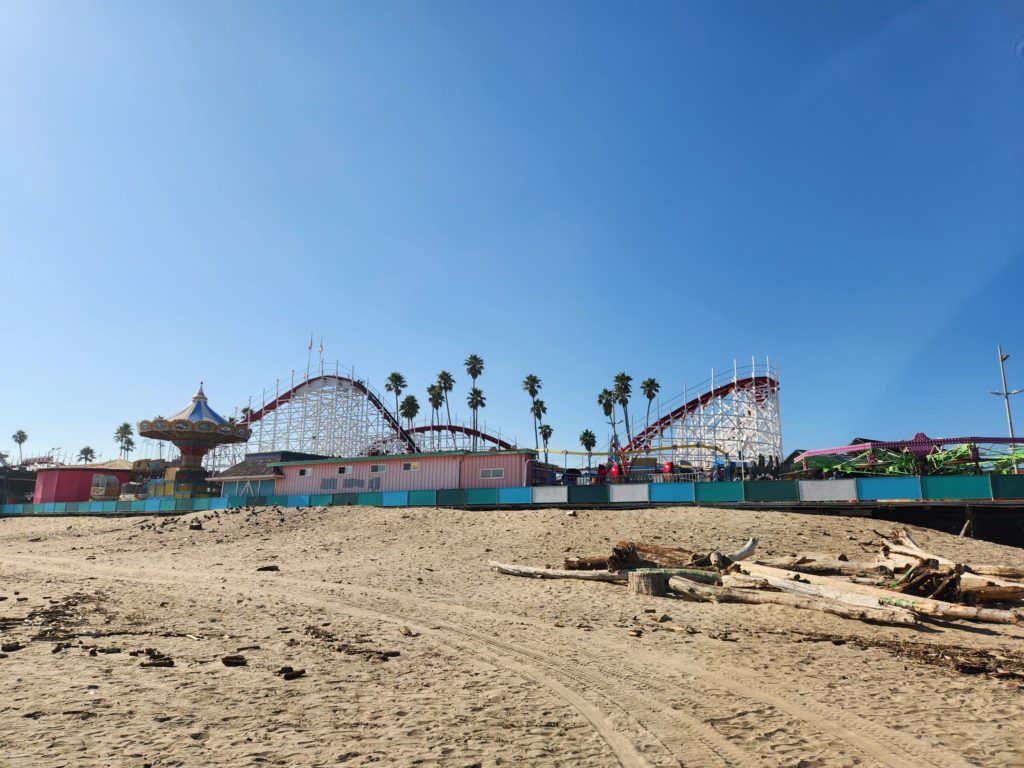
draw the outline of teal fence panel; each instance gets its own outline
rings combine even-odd
[[[147,512],[158,512],[160,508],[160,504],[161,500],[159,497],[153,497],[145,500],[144,505],[144,510]]]
[[[210,498],[197,498],[193,500],[192,509],[194,511],[206,511],[210,509]]]
[[[686,483],[652,483],[649,487],[648,494],[650,502],[665,503],[686,503],[695,501],[695,483],[684,482]]]
[[[53,512],[56,514],[67,514],[67,502],[56,502],[53,506]]]
[[[285,495],[267,495],[265,503],[266,506],[288,506],[288,501],[289,497]]]
[[[437,493],[433,490],[408,491],[408,506],[436,506],[437,502]]]
[[[134,500],[129,502],[130,506],[130,512],[135,513],[140,513],[145,511],[146,500]]]
[[[999,499],[1024,499],[1024,475],[992,475],[991,480],[994,498]]]
[[[470,505],[496,505],[498,502],[498,488],[476,488],[466,490],[466,503]]]
[[[401,507],[408,506],[408,491],[390,491],[382,493],[382,506],[389,507]]]
[[[695,493],[696,501],[700,503],[729,502],[740,502],[744,501],[743,492],[743,483],[738,481],[725,481],[721,482],[699,482],[695,484]]]
[[[117,513],[117,502],[113,501],[105,501],[101,502],[102,506],[102,513]]]
[[[22,514],[23,504],[11,504],[7,505],[4,505],[2,509],[2,514],[7,515],[18,515]]]
[[[171,512],[175,511],[175,499],[171,498],[161,498],[160,500],[159,511],[164,512]]]
[[[131,501],[117,501],[116,504],[115,511],[119,513],[126,513],[131,511]]]
[[[574,504],[601,504],[608,503],[609,499],[609,491],[607,485],[580,486],[572,485],[568,487],[568,502]]]
[[[358,503],[358,494],[354,493],[344,493],[340,494],[332,494],[332,503],[336,506],[343,506],[354,505]]]
[[[227,508],[228,498],[222,496],[220,497],[214,497],[209,500],[209,510],[216,510],[223,509]]]
[[[517,487],[513,488],[498,488],[498,504],[528,504],[532,503],[532,490],[528,487]]]
[[[752,502],[795,502],[800,500],[798,481],[778,480],[780,481],[745,481],[743,490],[745,500]]]
[[[382,502],[382,492],[363,492],[357,494],[356,504],[362,506],[381,506]]]
[[[310,499],[309,495],[288,495],[286,504],[290,507],[305,507],[310,505]]]
[[[936,500],[992,499],[992,487],[988,475],[965,475],[963,476],[926,476],[921,479],[923,499]]]
[[[333,494],[315,494],[309,496],[309,504],[313,506],[330,506],[333,501]]]
[[[41,506],[43,506],[43,513],[48,515],[54,513],[56,508],[56,504],[52,502],[49,503],[45,503]]]
[[[177,499],[175,502],[174,511],[181,512],[189,512],[193,510],[193,499]]]
[[[243,496],[229,496],[227,499],[227,508],[238,508],[242,507],[247,506],[247,498]]]
[[[859,500],[921,500],[921,486],[920,477],[889,477],[857,478],[857,492]]]
[[[466,506],[466,491],[463,489],[442,489],[436,491],[436,504],[439,506]]]

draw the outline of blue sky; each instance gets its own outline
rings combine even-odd
[[[541,375],[556,447],[573,447],[584,426],[604,434],[595,396],[618,370],[659,379],[666,397],[736,359],[769,356],[780,366],[785,450],[834,445],[855,435],[1005,434],[1002,404],[987,392],[997,387],[996,342],[1009,349],[1011,383],[1024,386],[1024,332],[1020,325],[1024,252],[1024,6],[1016,2],[546,2],[56,3],[0,2],[0,292],[5,330],[0,381],[0,435],[26,429],[28,454],[89,444],[112,457],[115,426],[181,408],[202,378],[213,406],[226,413],[305,362],[309,333],[324,337],[328,353],[381,387],[389,370],[401,370],[418,396],[441,367],[456,372],[458,402],[466,395],[460,362],[472,351],[485,357],[486,421],[530,444],[532,427],[519,382],[528,371]]]

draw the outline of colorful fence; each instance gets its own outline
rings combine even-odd
[[[396,507],[439,506],[443,507],[546,506],[626,504],[698,504],[715,505],[745,503],[772,504],[849,504],[854,502],[1024,500],[1024,476],[967,475],[927,477],[881,477],[835,480],[633,484],[586,486],[554,486],[452,489],[274,496],[236,496],[193,499],[153,498],[142,501],[118,501],[0,505],[0,516],[35,515],[79,515],[174,514],[248,506],[272,506],[293,507],[354,505]]]

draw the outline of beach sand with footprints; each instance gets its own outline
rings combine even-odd
[[[0,680],[0,765],[7,766],[500,766],[1024,766],[1024,682],[1016,677],[957,670],[950,646],[1019,662],[1024,652],[1024,627],[930,622],[919,629],[879,626],[781,606],[715,605],[633,595],[613,584],[516,578],[497,574],[487,561],[559,566],[568,556],[606,553],[614,541],[630,538],[699,550],[736,547],[755,534],[765,555],[813,551],[859,555],[873,550],[875,521],[853,518],[693,508],[616,511],[474,511],[348,508],[281,510],[266,509],[213,512],[176,518],[49,518],[0,520]],[[1024,562],[1024,551],[912,528],[922,546],[961,561]]]

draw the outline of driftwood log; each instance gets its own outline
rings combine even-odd
[[[764,564],[805,573],[815,573],[823,575],[867,576],[892,576],[896,568],[901,567],[902,563],[889,560],[883,561],[853,561],[841,560],[831,555],[804,553],[792,556],[758,561]]]
[[[658,596],[666,596],[669,576],[665,573],[654,570],[647,571],[629,571],[628,576],[628,591],[635,594]]]
[[[910,612],[891,611],[883,607],[853,606],[816,597],[811,597],[781,592],[706,586],[673,576],[669,581],[670,590],[686,599],[719,603],[773,604],[808,610],[814,610],[850,619],[889,624],[912,625],[918,623],[916,617]]]
[[[552,579],[572,579],[621,583],[626,582],[626,575],[622,573],[605,571],[584,571],[551,569],[511,564],[504,564],[492,561],[488,564],[496,569],[498,573],[509,575],[535,578]]]
[[[640,568],[674,568],[713,567],[716,554],[720,558],[725,558],[728,562],[741,561],[751,556],[756,549],[758,542],[757,538],[752,538],[736,551],[727,553],[713,552],[709,554],[696,553],[685,549],[629,540],[623,540],[614,545],[611,555],[606,563],[609,570],[620,570]]]
[[[944,601],[927,598],[906,596],[886,589],[847,581],[833,577],[814,574],[802,574],[792,571],[751,563],[742,563],[733,566],[748,575],[797,580],[804,580],[812,584],[832,587],[837,590],[861,594],[877,598],[880,604],[905,608],[919,614],[950,619],[961,619],[992,623],[1011,624],[1024,624],[1021,614],[1008,610],[989,609],[949,603]]]
[[[583,556],[585,557],[566,558],[564,561],[564,568],[568,570],[608,570],[608,558],[605,556]]]
[[[878,598],[819,584],[812,584],[806,581],[769,576],[751,576],[739,574],[729,574],[722,577],[723,586],[735,588],[756,589],[771,589],[804,596],[830,600],[852,606],[859,607],[878,608],[880,604]],[[895,608],[896,612],[911,613],[905,609]]]
[[[934,559],[944,565],[954,565],[954,561],[924,550],[915,540],[908,529],[894,529],[890,538],[882,537],[883,545],[898,554],[919,559]],[[1024,578],[1024,565],[998,565],[984,564],[980,565],[966,564],[967,570],[978,575],[985,575],[1009,578]]]

